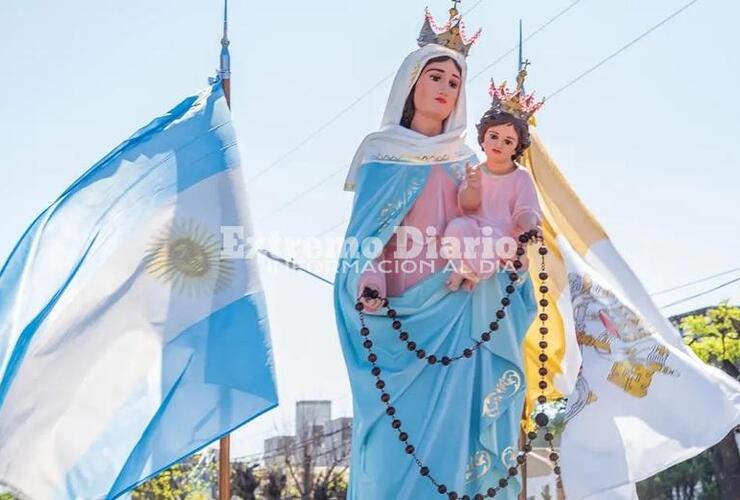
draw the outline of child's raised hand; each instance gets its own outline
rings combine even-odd
[[[465,167],[465,174],[466,186],[476,189],[480,188],[481,184],[481,172],[478,166],[467,163]]]

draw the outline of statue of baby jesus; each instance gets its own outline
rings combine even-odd
[[[500,265],[513,257],[516,249],[516,239],[521,233],[535,229],[541,234],[542,213],[538,201],[535,184],[530,172],[516,162],[531,143],[528,127],[529,115],[506,110],[494,95],[494,106],[486,112],[477,125],[478,141],[487,159],[478,166],[466,165],[465,179],[458,188],[458,205],[464,215],[448,221],[442,242],[441,254],[449,261],[453,269],[447,281],[448,288],[454,291],[460,288],[471,290],[479,280],[489,278]],[[526,256],[521,256],[522,269],[526,268]]]

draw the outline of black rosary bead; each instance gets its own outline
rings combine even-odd
[[[390,395],[386,393],[383,393],[381,396],[381,401],[385,403],[387,403],[390,399]]]
[[[415,351],[416,349],[416,343],[412,341],[409,341],[407,345],[407,349],[410,351]]]
[[[544,272],[540,272],[538,276],[540,280],[546,280],[548,277],[548,273],[543,271]]]
[[[375,385],[376,385],[376,388],[381,389],[383,389],[385,386],[385,382],[382,380],[378,380]]]
[[[498,322],[496,321],[489,323],[489,327],[491,331],[495,331],[498,330],[499,326]]]
[[[444,484],[440,484],[437,489],[440,494],[444,494],[447,492],[447,488]]]
[[[369,335],[370,332],[368,328],[366,327],[362,327],[360,331],[360,332],[362,336],[366,336]]]
[[[510,467],[508,470],[509,476],[512,477],[517,475],[518,471],[516,467]]]
[[[422,466],[419,471],[422,476],[427,476],[429,473],[429,468],[425,466]]]
[[[537,399],[538,403],[543,404],[544,404],[548,401],[547,400],[546,396],[542,395],[539,395]]]
[[[368,354],[368,359],[371,363],[375,363],[377,360],[377,355],[373,353],[372,352],[369,356]]]
[[[501,300],[501,304],[504,306],[506,306],[510,305],[511,302],[509,298],[507,297],[503,297]]]
[[[494,497],[496,494],[496,489],[494,488],[489,488],[487,491],[487,495],[490,497]]]
[[[355,304],[355,309],[358,311],[362,311],[364,307],[362,303],[359,302]]]
[[[363,346],[367,349],[369,349],[372,347],[373,343],[371,340],[368,339],[363,342]]]
[[[515,287],[512,285],[510,284],[506,286],[506,292],[510,294],[513,294],[515,291]]]
[[[430,355],[427,360],[430,365],[434,365],[437,361],[437,360],[436,356],[432,355]]]
[[[472,355],[472,350],[468,348],[466,348],[465,350],[464,348],[463,354],[466,358],[470,358]]]
[[[545,299],[541,299],[539,302],[539,303],[542,307],[546,307],[549,303],[549,301]]]
[[[541,319],[539,320],[546,321],[548,319],[548,315],[545,313],[540,313],[539,318]]]
[[[386,408],[386,414],[390,416],[392,416],[394,415],[396,411],[394,406],[390,406]]]
[[[412,445],[407,445],[405,449],[406,453],[409,454],[413,454],[415,450],[414,446]]]
[[[387,312],[387,316],[391,318],[395,318],[397,314],[397,312],[393,309],[389,309]]]
[[[545,440],[549,442],[553,440],[554,439],[554,435],[552,433],[548,432],[545,435]]]
[[[404,432],[401,432],[399,435],[399,440],[404,442],[408,440],[408,434]]]
[[[538,435],[537,432],[531,431],[530,430],[527,435],[530,440],[532,440],[536,439]]]
[[[545,427],[549,424],[549,419],[547,415],[546,414],[541,412],[542,413],[538,413],[535,417],[535,422],[541,427]]]
[[[539,287],[539,291],[542,293],[547,293],[549,290],[547,286],[546,285],[542,285]]]
[[[539,254],[543,256],[547,254],[548,252],[547,248],[545,247],[540,247],[538,251],[539,251]]]
[[[525,254],[526,252],[526,250],[522,247],[518,247],[516,251],[516,255],[521,256]]]
[[[548,386],[548,384],[544,381],[540,381],[538,385],[540,389],[546,389]]]
[[[508,484],[508,480],[503,478],[499,480],[499,484],[501,488],[505,488]]]
[[[400,321],[398,320],[394,320],[392,324],[392,328],[398,330],[400,329],[402,325]]]
[[[407,341],[409,337],[409,335],[406,331],[400,333],[399,337],[401,341]]]
[[[442,359],[442,363],[444,366],[448,366],[451,362],[451,360],[448,356],[444,356]]]
[[[548,370],[545,368],[543,367],[539,369],[539,374],[544,377],[545,376],[548,374]]]
[[[542,353],[538,356],[538,358],[539,360],[544,363],[545,362],[548,360],[548,356],[546,354]]]
[[[557,461],[559,457],[557,453],[554,452],[550,454],[549,457],[552,462],[556,462]]]
[[[426,356],[426,354],[424,350],[419,349],[416,353],[417,357],[417,358],[422,359]]]
[[[395,429],[399,429],[401,426],[401,421],[397,419],[394,419],[392,422],[392,427]]]
[[[543,349],[546,349],[548,347],[548,343],[545,341],[540,341],[539,343],[539,347]]]
[[[548,328],[543,326],[542,328],[541,326],[539,330],[540,334],[545,335],[549,332]]]
[[[505,312],[502,310],[498,310],[496,313],[497,318],[499,319],[503,319],[505,316]]]

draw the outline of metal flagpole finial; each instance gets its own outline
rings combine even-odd
[[[228,0],[224,0],[224,11],[223,34],[221,41],[222,48],[221,50],[220,63],[219,76],[222,80],[226,80],[230,79],[230,54],[228,48],[230,44],[228,37]]]
[[[519,44],[518,63],[517,74],[521,75],[522,70],[526,70],[526,66],[530,63],[524,60],[523,53],[523,34],[522,21],[520,18],[519,23]],[[522,94],[526,93],[524,92],[523,81],[520,83]]]

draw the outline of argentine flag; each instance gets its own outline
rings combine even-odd
[[[235,134],[221,86],[219,82],[146,125],[84,174],[31,224],[0,271],[0,483],[20,495],[34,499],[113,498],[278,404],[264,296],[248,240],[251,230]]]

